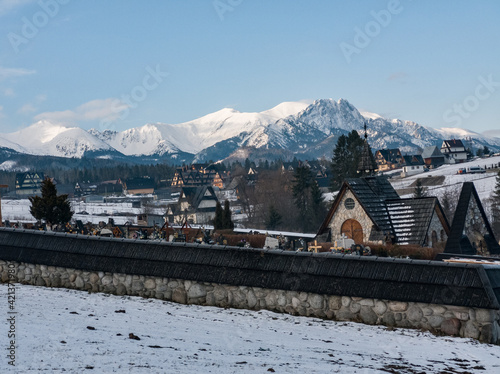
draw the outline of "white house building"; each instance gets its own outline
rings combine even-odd
[[[453,139],[451,140],[444,140],[440,150],[445,157],[445,163],[450,164],[460,163],[467,160],[467,152],[465,147],[461,140]]]

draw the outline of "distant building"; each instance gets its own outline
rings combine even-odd
[[[37,195],[41,195],[41,189],[40,191],[41,184],[44,179],[44,174],[36,172],[27,172],[25,173],[17,173],[16,176],[16,184],[15,182],[16,195],[24,196]]]
[[[97,192],[98,187],[97,183],[93,183],[77,182],[74,188],[74,192],[75,196],[82,196],[94,194]]]
[[[216,187],[220,189],[224,188],[225,184],[229,177],[229,172],[218,171],[215,165],[203,164],[194,164],[177,168],[173,177],[171,187],[186,187],[209,186]]]
[[[155,185],[154,184],[154,180],[150,178],[133,178],[128,180],[122,181],[123,190],[124,195],[136,195],[153,194]]]
[[[164,222],[164,216],[162,215],[145,213],[143,214],[139,214],[137,217],[137,224],[141,226],[146,226],[150,227],[157,226],[163,226]]]
[[[218,199],[212,186],[202,186],[198,187],[182,187],[178,202],[175,204],[168,204],[166,216],[167,220],[171,223],[182,224],[186,221],[193,224],[210,224],[215,216],[215,210]]]
[[[461,140],[457,139],[453,139],[451,140],[444,140],[441,147],[441,151],[445,158],[445,163],[450,164],[460,163],[467,160],[467,152],[465,147]]]
[[[396,169],[401,167],[401,164],[403,157],[399,149],[397,148],[395,149],[384,149],[376,151],[375,156],[375,161],[377,165],[379,171],[384,171]]]
[[[444,164],[445,162],[445,157],[438,147],[436,146],[427,146],[429,147],[425,147],[421,155],[421,156],[424,161],[425,165],[429,168],[435,168],[440,166]]]
[[[110,180],[102,182],[99,183],[97,187],[97,193],[106,195],[113,194],[121,194],[123,191],[123,187],[121,182],[118,178],[118,180]]]
[[[401,177],[405,177],[418,174],[424,172],[425,163],[420,155],[415,155],[411,156],[403,156],[402,164],[401,164],[403,169],[401,173]]]

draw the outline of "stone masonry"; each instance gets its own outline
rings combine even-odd
[[[49,287],[57,287],[114,294],[147,297],[187,304],[239,308],[254,310],[262,309],[295,315],[318,317],[332,320],[361,322],[366,324],[427,330],[435,334],[457,336],[476,339],[487,343],[500,344],[500,310],[496,310],[410,302],[404,302],[345,296],[333,296],[302,292],[197,282],[186,280],[102,272],[95,272],[51,266],[20,263],[0,260],[1,282],[8,282],[8,265],[15,270],[17,283]]]

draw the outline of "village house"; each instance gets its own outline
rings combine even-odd
[[[123,194],[128,195],[138,195],[153,194],[155,185],[154,184],[154,180],[148,177],[142,178],[136,178],[128,179],[122,182]]]
[[[445,162],[445,157],[437,146],[429,146],[424,148],[422,153],[421,156],[424,161],[425,165],[430,169],[432,169],[440,166],[444,164]]]
[[[98,186],[97,183],[93,183],[87,182],[88,183],[82,182],[78,182],[75,184],[74,191],[74,195],[77,196],[84,196],[93,194],[97,193]]]
[[[378,171],[386,171],[396,169],[401,167],[400,163],[402,162],[403,157],[399,149],[397,148],[395,149],[384,149],[376,151],[374,158],[377,165]]]
[[[155,226],[163,226],[164,222],[164,217],[163,215],[148,213],[143,213],[138,215],[137,216],[137,225],[142,226],[152,227]]]
[[[24,173],[16,173],[15,188],[16,195],[26,196],[35,195],[40,195],[42,191],[40,190],[41,184],[44,179],[44,173],[34,172],[28,172]]]
[[[402,178],[421,173],[425,172],[425,163],[420,155],[414,155],[412,156],[404,155],[401,163],[402,169],[401,176]]]
[[[229,172],[218,171],[215,165],[201,164],[194,164],[177,168],[173,177],[171,187],[192,187],[209,185],[220,189],[224,188],[226,182],[230,175]]]
[[[441,147],[441,151],[445,158],[445,163],[450,164],[460,163],[467,160],[467,152],[465,147],[462,141],[458,139],[452,139],[450,140],[444,140]]]
[[[169,223],[180,224],[187,222],[191,224],[211,224],[215,216],[215,211],[218,200],[214,190],[212,186],[201,186],[197,187],[182,187],[179,198],[177,203],[168,205],[165,217]]]

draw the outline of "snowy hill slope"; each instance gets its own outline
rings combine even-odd
[[[37,155],[46,155],[66,157],[76,157],[80,158],[88,151],[109,151],[114,150],[111,146],[102,141],[83,129],[76,127],[70,128],[60,125],[56,125],[46,121],[40,121],[28,127],[13,133],[0,135],[0,147],[9,148],[21,153]]]
[[[496,169],[500,164],[500,156],[495,157],[481,158],[464,163],[449,165],[443,165],[434,170],[427,172],[400,179],[396,177],[389,179],[396,190],[412,189],[417,179],[441,176],[445,178],[441,184],[425,188],[429,196],[434,196],[441,197],[445,194],[450,194],[454,195],[458,198],[463,182],[473,182],[483,205],[487,205],[486,200],[490,198],[496,184],[496,180],[498,169]],[[484,168],[485,174],[458,174],[458,169],[465,168],[475,167],[478,166]]]
[[[419,330],[391,329],[348,322],[340,322],[261,311],[253,311],[184,305],[137,297],[117,296],[63,289],[27,286],[16,284],[16,368],[9,366],[5,355],[0,362],[0,372],[37,373],[43,372],[60,373],[215,373],[219,374],[240,373],[402,373],[497,373],[500,367],[500,348],[496,346],[479,343],[470,339],[447,337],[437,337]],[[0,297],[7,301],[7,285],[0,285]],[[8,302],[0,303],[0,314],[7,316]],[[8,347],[7,337],[5,332],[4,346]]]

